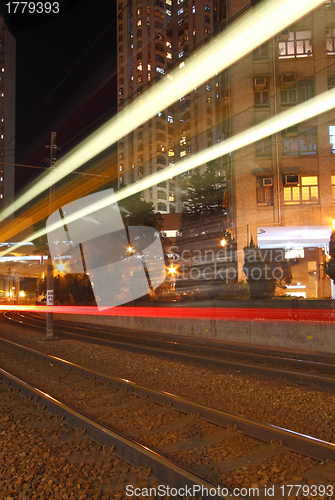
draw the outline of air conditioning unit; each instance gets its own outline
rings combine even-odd
[[[293,137],[298,135],[299,133],[299,126],[297,125],[293,125],[295,126],[288,127],[286,130],[286,137]]]
[[[263,178],[263,186],[266,187],[271,186],[269,187],[273,186],[273,179],[271,178]]]
[[[280,42],[284,42],[289,40],[290,33],[289,29],[285,29],[287,30],[283,30],[279,35],[279,40]]]
[[[255,78],[254,81],[254,88],[257,89],[265,89],[267,86],[267,79],[262,77],[263,78]]]
[[[295,186],[299,185],[299,175],[293,174],[289,174],[284,176],[284,186]]]
[[[292,84],[296,83],[296,74],[283,74],[281,78],[281,86],[283,87],[287,86],[291,86]]]

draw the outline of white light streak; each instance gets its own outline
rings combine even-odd
[[[115,197],[118,202],[130,196],[170,178],[181,174],[207,162],[242,148],[274,133],[325,112],[335,107],[335,88],[334,88],[261,123],[241,133],[218,144],[193,155],[179,162],[173,167],[169,167],[140,180],[115,193]],[[107,206],[112,203],[110,194],[96,202],[67,217],[64,218],[64,223],[67,224],[90,214]],[[1,253],[0,257],[15,250],[27,242],[46,234],[46,228],[41,230],[28,236],[28,238],[15,246],[8,249]],[[63,221],[51,225],[48,230],[52,231],[64,225]]]
[[[56,168],[45,173],[28,190],[9,206],[0,213],[0,221],[8,217],[41,193],[90,160],[162,110],[162,106],[166,108],[182,96],[204,83],[215,74],[227,68],[273,36],[320,5],[324,0],[276,0],[264,2],[252,9],[239,20],[235,21],[229,28],[196,53],[196,57],[186,61],[185,67],[181,69],[177,68],[169,76],[149,90],[130,105],[117,117],[109,121],[59,161]]]

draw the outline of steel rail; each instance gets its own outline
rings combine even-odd
[[[247,358],[255,362],[268,363],[283,366],[289,365],[296,368],[303,368],[307,370],[314,370],[330,374],[335,372],[335,364],[317,361],[306,360],[298,358],[289,358],[285,356],[275,356],[271,354],[264,354],[241,350],[241,351],[224,348],[221,344],[212,341],[210,346],[204,344],[204,340],[198,340],[192,338],[192,342],[185,342],[185,339],[170,340],[169,334],[165,334],[166,339],[152,338],[159,333],[151,332],[144,332],[139,330],[140,334],[147,333],[149,338],[144,338],[145,341],[149,341],[156,344],[160,344],[164,346],[169,345],[176,350],[189,349],[187,350],[199,349],[203,352],[219,354],[225,357],[232,357],[238,359],[243,358]],[[122,327],[118,328],[122,333],[111,331],[93,329],[88,324],[86,328],[73,325],[63,324],[61,320],[57,328],[66,327],[77,330],[84,330],[97,333],[98,331],[103,335],[122,336],[127,335],[127,338],[131,338],[131,342],[143,341],[143,337],[140,338],[132,333],[134,331]],[[29,314],[28,318],[45,323],[45,319],[35,315],[33,318]],[[59,331],[65,333],[74,333],[61,330]],[[18,313],[22,318],[26,319],[26,317]]]
[[[217,485],[215,485],[197,475],[191,473],[185,469],[174,464],[169,460],[137,442],[107,428],[66,405],[57,399],[30,385],[6,371],[0,368],[0,378],[11,385],[15,389],[19,389],[22,394],[31,398],[36,402],[45,405],[49,412],[55,415],[63,416],[66,423],[73,428],[85,429],[89,438],[100,445],[114,446],[115,453],[121,458],[132,465],[141,466],[152,469],[154,477],[159,481],[174,488],[187,488],[201,487],[209,490],[217,490]],[[231,499],[242,500],[241,497],[231,494],[227,496],[221,495],[204,495],[202,489],[199,494],[195,491],[197,497],[201,497],[205,499]]]
[[[217,358],[191,354],[170,349],[162,349],[155,347],[139,345],[140,344],[130,344],[116,340],[105,339],[100,337],[86,336],[82,334],[67,332],[56,327],[53,331],[66,336],[75,340],[103,345],[108,345],[113,347],[117,347],[129,350],[143,352],[147,354],[152,353],[158,355],[163,355],[169,357],[178,358],[185,361],[199,363],[223,368],[236,370],[248,374],[258,374],[273,378],[286,378],[292,382],[304,385],[317,385],[323,388],[335,390],[335,379],[328,377],[323,377],[319,375],[309,374],[252,364],[240,361],[231,361]],[[34,325],[34,327],[41,328],[40,326]]]
[[[292,451],[306,455],[317,460],[324,461],[328,459],[335,460],[335,444],[331,443],[306,435],[263,422],[248,418],[198,403],[189,401],[185,399],[170,393],[147,388],[125,379],[108,376],[60,358],[42,353],[33,349],[12,342],[1,338],[1,341],[48,361],[59,366],[66,367],[75,373],[79,373],[88,378],[95,378],[98,382],[107,383],[118,389],[125,389],[137,396],[146,396],[155,403],[166,404],[170,404],[177,410],[187,413],[198,413],[203,418],[208,421],[221,426],[236,426],[236,430],[251,437],[267,442],[276,441]]]

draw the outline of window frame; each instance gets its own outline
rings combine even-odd
[[[287,59],[307,57],[313,56],[313,29],[305,29],[303,30],[299,30],[289,31],[289,36],[288,40],[281,41],[279,37],[278,52],[279,50],[278,57],[280,59]],[[310,36],[304,37],[300,37],[299,33],[305,33],[310,32]],[[303,45],[303,49],[301,52],[300,50]]]
[[[319,177],[316,175],[303,175],[299,177],[299,184],[292,186],[283,186],[283,190],[284,206],[299,206],[307,204],[310,205],[319,205],[320,201],[319,184]],[[307,183],[307,179],[312,179],[314,178],[316,179],[316,183]],[[306,197],[307,189],[309,194],[307,199]],[[312,194],[313,191],[316,192],[316,196]],[[304,184],[303,179],[305,179],[306,184]]]

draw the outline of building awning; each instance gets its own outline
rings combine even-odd
[[[261,248],[296,248],[323,247],[329,243],[332,228],[327,226],[297,226],[275,227],[266,227],[262,226],[257,229],[257,236],[258,246]]]

